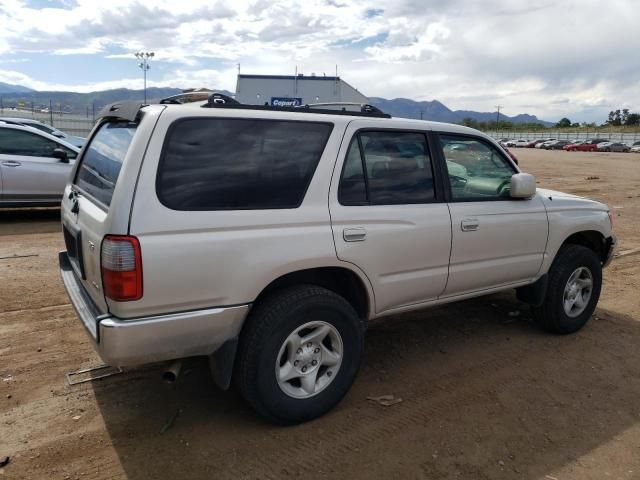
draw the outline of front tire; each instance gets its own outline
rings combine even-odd
[[[541,328],[552,333],[565,334],[576,332],[587,323],[594,311],[600,295],[602,280],[602,268],[599,258],[593,250],[579,245],[569,245],[561,247],[549,271],[548,287],[543,304],[539,307],[533,307],[534,319]]]
[[[362,323],[354,309],[344,298],[329,290],[313,285],[301,285],[278,291],[256,306],[250,315],[241,335],[235,375],[236,384],[242,395],[258,414],[269,421],[278,424],[296,424],[321,416],[339,403],[353,383],[361,361],[364,337]]]

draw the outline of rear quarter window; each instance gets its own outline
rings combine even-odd
[[[161,202],[170,209],[182,210],[282,209],[298,207],[302,201],[333,127],[330,123],[256,119],[200,118],[177,120],[170,128],[163,149],[156,181],[157,194]]]
[[[136,130],[137,124],[129,122],[107,122],[102,124],[85,149],[76,177],[76,185],[105,205],[110,205],[114,190],[123,162]]]

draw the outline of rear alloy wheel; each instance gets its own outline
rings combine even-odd
[[[276,358],[275,371],[279,387],[284,393],[293,398],[305,399],[315,396],[328,387],[336,377],[342,363],[343,343],[339,332],[332,324],[321,321],[307,323],[295,329],[284,341]]]
[[[555,333],[565,334],[574,332],[580,329],[587,323],[594,311],[600,295],[602,279],[602,267],[599,259],[594,251],[583,246],[570,244],[561,248],[548,273],[548,287],[543,304],[539,307],[533,307],[534,319],[543,329]]]
[[[241,334],[234,376],[237,385],[245,400],[264,418],[271,422],[279,424],[296,424],[316,418],[334,407],[345,395],[354,381],[362,357],[364,332],[363,323],[349,302],[334,292],[315,285],[301,285],[277,291],[254,307]]]

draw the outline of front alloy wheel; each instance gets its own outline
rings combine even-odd
[[[578,316],[584,311],[588,304],[592,294],[593,288],[593,277],[590,270],[586,267],[578,267],[570,276],[565,286],[563,298],[564,312],[570,317],[574,318]]]
[[[600,295],[602,280],[602,266],[600,258],[593,250],[581,245],[569,244],[562,247],[558,253],[548,273],[548,283],[543,305],[533,307],[534,320],[544,329],[551,332],[563,334],[573,333],[583,327],[588,321],[595,309]]]

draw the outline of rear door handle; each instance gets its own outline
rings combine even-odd
[[[463,219],[461,223],[461,230],[466,232],[467,231],[477,231],[479,226],[479,222],[478,219]]]
[[[8,167],[16,167],[21,166],[21,162],[9,160],[1,162],[3,163],[1,164]]]
[[[345,242],[355,242],[364,241],[366,237],[366,229],[362,227],[355,228],[347,228],[343,230],[343,238]]]

